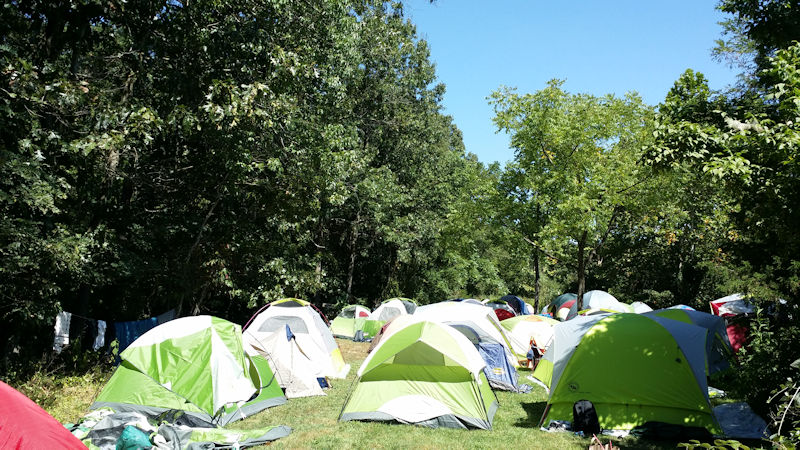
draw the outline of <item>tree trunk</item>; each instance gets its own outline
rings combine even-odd
[[[578,311],[585,309],[583,302],[583,295],[585,291],[585,250],[587,235],[587,231],[584,231],[581,237],[578,241],[578,269],[577,273],[578,281],[578,288],[577,297]]]
[[[539,254],[539,250],[534,250],[534,269],[535,273],[534,294],[534,309],[533,314],[538,314],[540,306],[540,275]]]
[[[316,249],[316,255],[315,278],[317,286],[317,290],[322,284],[322,263],[324,255],[323,251],[326,245],[326,238],[324,224],[322,219],[319,220],[317,235],[320,243],[315,245]]]
[[[357,250],[356,246],[358,235],[358,224],[360,220],[360,213],[358,213],[353,223],[352,228],[350,242],[350,258],[348,270],[347,285],[346,293],[348,303],[352,302],[352,289],[355,265]]]

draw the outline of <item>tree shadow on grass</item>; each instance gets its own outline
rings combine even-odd
[[[526,418],[522,420],[519,420],[513,425],[517,427],[530,428],[538,428],[538,425],[546,406],[547,402],[530,402],[526,403],[521,403],[522,408],[526,413]]]

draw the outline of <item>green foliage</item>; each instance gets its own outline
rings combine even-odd
[[[419,39],[399,4],[380,1],[294,3],[275,0],[244,5],[215,2],[89,2],[56,6],[44,1],[8,2],[0,12],[0,245],[0,319],[13,325],[0,332],[3,366],[37,357],[50,346],[52,319],[62,309],[105,320],[133,320],[177,307],[181,314],[212,313],[243,322],[251,308],[288,295],[323,303],[362,301],[370,304],[400,293],[427,302],[462,292],[493,292],[505,289],[495,237],[473,195],[491,187],[491,177],[478,162],[465,156],[460,132],[440,110],[444,86],[437,84],[426,41]],[[458,231],[467,222],[475,235]]]
[[[792,2],[781,0],[721,0],[718,8],[722,11],[733,15],[723,23],[727,33],[730,37],[730,41],[723,41],[720,50],[728,50],[739,54],[752,52],[756,52],[756,62],[765,63],[767,57],[772,56],[775,50],[787,47],[800,38],[800,16]]]
[[[686,443],[678,443],[677,448],[694,449],[704,449],[725,450],[729,449],[734,450],[749,450],[750,447],[735,440],[729,440],[715,439],[713,443],[706,443],[695,440],[691,440]]]
[[[800,370],[800,358],[791,364],[795,375],[788,377],[772,394],[768,402],[775,405],[771,415],[772,425],[775,428],[776,432],[771,438],[774,444],[783,448],[796,448],[800,443],[800,384],[795,380],[798,368]]]
[[[721,2],[721,9],[734,15],[725,26],[735,41],[726,49],[744,55],[753,50],[755,65],[743,65],[751,81],[741,89],[724,95],[710,91],[703,75],[688,71],[676,82],[656,116],[655,143],[646,150],[647,160],[659,170],[680,178],[695,191],[688,197],[677,196],[672,204],[679,218],[670,229],[685,230],[675,235],[678,243],[691,243],[691,255],[682,251],[665,253],[679,256],[680,263],[694,274],[693,298],[701,305],[716,297],[734,292],[747,292],[760,308],[759,315],[746,324],[750,327],[749,344],[737,356],[737,369],[728,390],[747,399],[756,410],[765,415],[777,409],[766,401],[776,391],[788,388],[787,379],[791,378],[789,364],[800,356],[796,342],[800,328],[796,325],[799,292],[798,275],[800,243],[794,230],[800,225],[800,216],[793,206],[800,191],[797,160],[800,143],[798,124],[800,116],[800,44],[795,43],[797,14],[784,1],[759,2],[728,0]],[[778,442],[790,442],[791,425],[781,431],[784,437],[775,437]]]
[[[503,189],[508,196],[507,220],[533,248],[563,264],[576,268],[579,296],[584,292],[585,268],[602,259],[602,248],[613,231],[621,214],[639,212],[645,209],[643,196],[652,178],[647,168],[638,164],[642,148],[649,138],[650,111],[634,93],[621,98],[611,96],[599,97],[583,94],[569,94],[561,89],[562,81],[552,80],[546,88],[533,94],[520,95],[507,88],[494,92],[491,98],[496,113],[495,122],[499,129],[512,133],[512,146],[518,151],[515,160],[507,169]]]

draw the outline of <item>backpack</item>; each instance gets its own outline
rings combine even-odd
[[[573,418],[572,431],[583,431],[585,435],[595,434],[600,432],[599,420],[595,409],[592,403],[587,400],[580,400],[573,405]]]

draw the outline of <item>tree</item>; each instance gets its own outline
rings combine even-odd
[[[657,115],[654,145],[648,149],[647,158],[656,167],[685,175],[694,184],[715,192],[720,227],[725,237],[717,236],[718,258],[708,261],[707,288],[702,294],[708,300],[731,292],[731,288],[748,292],[764,311],[774,311],[772,315],[762,314],[753,323],[750,347],[740,354],[737,381],[733,389],[765,413],[770,392],[791,376],[790,364],[800,356],[800,350],[790,342],[800,333],[795,323],[785,320],[798,309],[800,266],[797,255],[800,250],[800,242],[795,231],[800,224],[800,213],[795,206],[800,192],[798,161],[800,146],[798,123],[800,116],[800,43],[783,48],[786,43],[780,26],[774,30],[776,34],[769,38],[760,34],[771,27],[784,22],[768,20],[762,24],[750,23],[746,28],[749,33],[761,26],[754,37],[762,48],[759,72],[752,74],[754,82],[748,91],[728,96],[712,95],[701,75],[688,72],[679,79]],[[768,2],[763,11],[771,11],[778,2]]]
[[[250,307],[284,296],[301,296],[320,302],[345,296],[362,299],[400,291],[424,292],[422,278],[444,251],[436,244],[448,212],[461,197],[456,178],[466,169],[460,132],[439,109],[444,87],[436,84],[427,46],[403,15],[402,5],[380,1],[262,2],[243,4],[213,2],[127,2],[91,0],[79,3],[8,2],[0,12],[0,284],[3,322],[12,323],[0,336],[2,354],[13,355],[22,331],[51,329],[54,312],[63,309],[107,320],[130,320],[176,307],[184,314],[213,313],[241,321]],[[47,348],[50,333],[42,331],[32,353]]]
[[[569,94],[561,88],[563,82],[554,80],[544,89],[533,94],[520,95],[507,88],[494,92],[491,97],[496,113],[495,122],[499,129],[512,133],[511,142],[517,153],[510,171],[518,181],[508,191],[522,207],[513,219],[522,235],[539,251],[549,253],[560,263],[574,268],[579,299],[585,291],[586,272],[596,263],[601,263],[603,247],[614,230],[621,214],[632,209],[650,178],[646,168],[637,164],[641,156],[641,148],[648,138],[651,112],[636,95],[596,97],[584,94]]]

